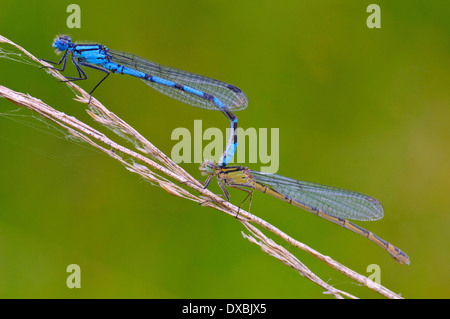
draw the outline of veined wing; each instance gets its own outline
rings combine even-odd
[[[136,70],[147,74],[190,87],[216,97],[230,110],[238,111],[246,108],[248,104],[248,99],[244,92],[238,88],[234,86],[221,81],[210,78],[171,67],[162,65],[129,53],[117,51],[109,49],[108,53],[112,56],[112,61],[116,63]],[[166,95],[172,98],[197,107],[214,110],[219,110],[218,106],[214,102],[173,87],[141,79],[145,83],[161,93]]]
[[[250,174],[254,177],[255,181],[267,185],[277,192],[290,197],[294,200],[315,210],[319,209],[325,213],[337,217],[347,219],[365,221],[371,221],[381,219],[384,215],[384,211],[382,206],[378,200],[369,196],[359,193],[339,188],[308,182],[300,181],[278,175],[254,171],[250,170]]]

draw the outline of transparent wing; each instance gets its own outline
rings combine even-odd
[[[347,219],[363,221],[371,221],[383,218],[384,214],[383,208],[379,201],[369,196],[359,193],[339,188],[308,182],[300,181],[278,175],[254,171],[249,171],[256,181],[271,187],[278,192],[314,209],[319,209],[328,214],[337,217]]]
[[[248,99],[244,92],[235,86],[217,80],[171,67],[162,65],[129,53],[116,51],[109,49],[108,53],[112,56],[112,61],[118,64],[123,65],[141,72],[193,88],[214,96],[218,98],[228,109],[238,111],[246,108],[248,104]],[[172,87],[141,79],[145,83],[161,93],[166,95],[172,98],[197,107],[214,110],[218,110],[218,106],[211,101],[190,93]]]

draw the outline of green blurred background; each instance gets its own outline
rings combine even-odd
[[[68,29],[66,25],[68,1],[5,1],[0,4],[0,33],[41,58],[58,60],[51,45],[56,34],[69,34],[74,40],[100,43],[165,64],[226,81],[244,89],[250,100],[249,108],[237,114],[242,128],[280,128],[280,175],[337,186],[372,195],[383,203],[386,215],[381,221],[357,223],[404,250],[410,256],[411,266],[398,265],[385,251],[362,237],[261,193],[255,195],[251,211],[298,239],[366,276],[369,263],[381,266],[381,284],[407,298],[449,298],[449,270],[450,145],[450,38],[449,1],[377,1],[381,8],[381,30],[366,27],[368,1],[144,1],[110,2],[76,1],[81,8],[81,29]],[[243,227],[233,218],[171,195],[131,174],[115,161],[83,145],[68,142],[60,131],[48,129],[28,112],[19,111],[19,116],[0,116],[0,298],[329,298],[320,288],[242,238]],[[194,119],[203,119],[203,127],[229,127],[222,114],[188,106],[160,94],[131,77],[113,75],[95,92],[96,97],[168,155],[177,142],[170,139],[173,129],[180,127],[193,128]],[[0,84],[38,98],[60,110],[94,125],[69,89],[38,68],[0,58]],[[319,276],[333,286],[367,299],[380,297],[303,252],[278,240]],[[66,288],[66,266],[75,263],[81,266],[81,289]],[[88,70],[89,80],[77,83],[89,91],[104,74]],[[20,109],[2,98],[0,114]],[[202,180],[197,164],[182,164],[186,170]],[[231,191],[233,203],[239,204],[245,196],[241,191]],[[250,168],[259,169],[261,164],[249,164]],[[65,75],[75,75],[73,66]],[[211,190],[220,192],[214,182]]]

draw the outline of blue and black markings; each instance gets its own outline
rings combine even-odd
[[[214,100],[214,96],[211,95],[207,93],[203,93],[203,98],[209,101],[213,101]]]
[[[220,110],[230,121],[230,133],[226,148],[219,161],[219,166],[224,167],[230,162],[237,148],[237,118],[231,111],[245,109],[249,103],[245,94],[237,87],[220,81],[196,74],[161,65],[128,53],[111,50],[101,44],[77,44],[72,42],[70,37],[63,35],[56,39],[53,46],[64,53],[59,62],[45,61],[57,65],[63,64],[61,69],[53,68],[60,71],[64,71],[69,54],[78,73],[79,77],[66,77],[69,81],[86,80],[87,76],[82,67],[87,67],[107,73],[89,93],[91,97],[96,88],[112,73],[129,75],[139,78],[158,91],[170,97],[194,106],[214,110]]]

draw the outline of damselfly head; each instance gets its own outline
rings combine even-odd
[[[216,163],[210,160],[206,159],[205,159],[203,163],[199,166],[201,167],[199,168],[203,176],[204,175],[208,175],[214,173],[217,168],[217,167]]]
[[[72,43],[71,44],[71,39],[70,37],[66,35],[63,35],[58,37],[54,40],[53,47],[55,48],[59,51],[65,51],[69,48]]]

